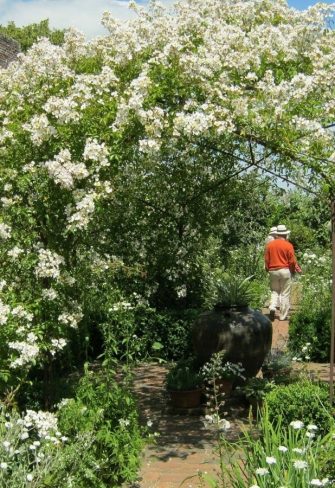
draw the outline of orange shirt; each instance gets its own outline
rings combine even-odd
[[[267,244],[265,250],[265,266],[268,271],[285,268],[291,269],[289,270],[294,273],[297,262],[295,257],[293,245],[288,241],[284,239],[279,238],[272,241]]]

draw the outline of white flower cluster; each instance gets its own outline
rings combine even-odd
[[[55,356],[56,352],[61,351],[66,346],[67,342],[65,339],[61,338],[59,339],[51,339],[51,347],[49,350],[52,356]]]
[[[159,151],[160,149],[160,142],[154,139],[147,139],[149,138],[145,139],[139,140],[139,151],[146,154],[153,154]]]
[[[229,421],[225,419],[220,417],[218,413],[215,413],[211,415],[209,414],[205,415],[203,422],[203,423],[206,428],[213,427],[213,426],[220,431],[226,432],[225,431],[229,430],[229,429],[231,425]]]
[[[69,98],[64,98],[53,96],[48,99],[48,100],[43,107],[45,111],[55,117],[59,122],[64,124],[79,120],[80,116],[78,109],[78,104],[73,99]]]
[[[54,447],[68,440],[58,429],[56,416],[49,412],[28,410],[20,415],[14,411],[8,411],[4,409],[1,413],[2,437],[2,441],[0,447],[1,453],[0,474],[2,487],[6,485],[13,479],[13,471],[15,478],[14,485],[28,487],[32,481],[38,482],[40,472],[46,470],[50,467],[50,456],[53,456],[54,451]]]
[[[2,302],[1,298],[0,301],[0,325],[5,325],[8,319],[8,316],[10,312],[10,307]]]
[[[109,311],[116,311],[125,310],[129,310],[133,308],[134,308],[130,302],[122,301],[115,303],[110,309],[109,307]]]
[[[0,223],[0,239],[6,240],[11,237],[11,228],[9,225],[2,223]]]
[[[24,426],[27,430],[32,428],[36,430],[40,438],[45,438],[48,436],[54,435],[58,430],[57,416],[50,412],[42,411],[27,410],[22,422]]]
[[[104,143],[100,143],[95,139],[87,139],[83,153],[83,157],[85,161],[89,160],[98,162],[102,168],[110,165],[108,159],[109,153],[108,149]]]
[[[316,486],[323,487],[329,485],[330,481],[329,478],[325,478],[321,479],[315,478],[316,479],[312,479],[310,483],[311,486]]]
[[[31,119],[29,123],[23,124],[23,128],[30,133],[31,140],[36,146],[40,146],[44,142],[48,140],[56,134],[56,130],[50,123],[47,116],[44,113],[39,115],[34,115]]]
[[[84,163],[73,163],[71,160],[71,152],[67,149],[62,149],[59,154],[54,157],[54,160],[45,162],[45,165],[50,177],[59,185],[63,188],[69,190],[73,188],[75,180],[81,180],[86,178],[90,175]]]
[[[65,312],[58,316],[58,321],[63,324],[75,329],[79,328],[78,327],[78,323],[82,320],[83,316],[82,312],[79,311],[75,313],[65,313]]]
[[[91,192],[83,196],[80,192],[78,195],[79,197],[75,205],[75,211],[71,212],[70,208],[67,210],[69,214],[68,218],[68,222],[67,229],[71,231],[80,230],[86,229],[91,219],[95,209],[95,199],[98,195],[94,192]]]
[[[43,289],[41,294],[43,299],[53,301],[51,300],[55,300],[58,296],[58,295],[57,291],[52,288],[48,288],[50,289]]]
[[[123,429],[129,426],[130,425],[130,421],[129,419],[125,419],[121,418],[120,420],[119,418],[119,424],[122,429]]]
[[[12,197],[1,197],[0,200],[4,208],[8,208],[21,201],[20,197],[17,195],[12,195]]]
[[[7,254],[11,259],[16,260],[24,251],[23,249],[17,246],[15,246],[7,252]]]
[[[60,275],[60,265],[64,263],[63,257],[54,252],[47,249],[40,249],[38,252],[38,263],[35,269],[35,273],[37,277],[42,278],[58,278]]]
[[[32,332],[28,333],[26,341],[17,341],[8,343],[9,348],[14,349],[21,354],[15,360],[11,362],[11,367],[13,369],[31,364],[34,364],[39,353],[39,347],[37,344],[37,336]]]
[[[0,133],[0,143],[1,145],[5,143],[8,139],[12,139],[13,137],[13,133],[7,129],[5,128],[3,128]]]
[[[193,113],[184,113],[180,112],[176,114],[174,125],[174,135],[179,135],[181,132],[189,136],[197,136],[206,133],[213,125],[215,121],[215,117],[211,114],[209,114],[204,111],[199,110]]]
[[[127,124],[129,115],[134,112],[137,113],[142,113],[143,109],[143,105],[145,98],[152,83],[147,73],[147,67],[145,67],[138,77],[131,81],[129,89],[125,94],[126,98],[128,96],[128,100],[125,98],[122,98],[119,103],[116,118],[112,127],[113,130],[118,130]]]
[[[314,253],[309,252],[305,252],[302,257],[303,262],[304,262],[307,264],[311,264],[315,266],[320,265],[322,265],[329,262],[329,258],[328,260],[326,256],[318,256]]]
[[[21,319],[25,319],[28,322],[32,322],[33,318],[34,317],[32,313],[26,311],[23,306],[19,305],[15,307],[14,307],[11,312],[12,315],[17,317]]]
[[[229,361],[224,360],[225,351],[220,351],[220,352],[213,354],[211,358],[201,369],[201,375],[208,381],[212,381],[214,377],[215,380],[224,378],[233,380],[239,378],[245,380],[245,375],[244,377],[245,370],[241,363],[233,363]]]
[[[310,354],[312,350],[312,344],[308,342],[303,346],[302,346],[300,354],[293,357],[292,360],[292,361],[301,362],[305,361],[306,362],[310,361],[311,357],[310,358]]]

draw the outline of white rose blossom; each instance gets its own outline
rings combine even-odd
[[[11,368],[15,369],[17,368],[35,363],[40,351],[39,347],[37,343],[37,336],[33,333],[28,333],[26,341],[16,341],[8,343],[9,348],[14,350],[20,354],[16,359],[11,362]]]
[[[47,116],[43,114],[33,116],[29,123],[23,124],[23,128],[30,133],[31,140],[36,146],[40,146],[44,142],[48,140],[56,134],[56,130],[50,123]]]
[[[51,300],[49,301],[55,300],[58,296],[58,295],[57,291],[52,288],[48,288],[50,289],[43,289],[41,295],[42,293],[42,298],[46,300]]]
[[[84,163],[76,163],[72,162],[71,157],[71,152],[67,149],[62,149],[60,153],[55,156],[53,160],[48,161],[45,163],[45,167],[47,170],[50,177],[62,188],[69,190],[73,188],[76,180],[81,180],[86,178],[90,175]]]
[[[8,316],[10,312],[10,307],[2,302],[1,298],[0,301],[0,325],[5,325],[8,319]]]
[[[6,240],[10,238],[11,236],[11,228],[9,225],[2,223],[0,223],[0,239]]]
[[[87,139],[86,144],[84,150],[83,157],[85,161],[90,161],[88,160],[99,162],[100,166],[104,167],[109,166],[108,155],[109,157],[109,152],[107,147],[104,143],[100,143],[95,139]]]
[[[19,246],[15,246],[7,252],[7,255],[14,260],[16,260],[23,252],[24,254],[24,250],[18,247]]]
[[[38,256],[39,260],[37,265],[35,269],[35,273],[38,278],[52,278],[57,279],[60,275],[60,267],[64,262],[64,258],[57,253],[47,249],[40,249],[38,252]]]

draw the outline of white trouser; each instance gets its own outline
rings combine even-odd
[[[280,301],[280,320],[286,320],[290,306],[291,275],[290,270],[286,268],[276,270],[270,271],[269,270],[271,295],[270,310],[275,310],[279,299]]]

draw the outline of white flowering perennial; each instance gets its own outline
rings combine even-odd
[[[52,467],[55,455],[61,454],[62,445],[68,440],[58,429],[57,417],[51,412],[28,410],[20,415],[15,411],[6,410],[2,406],[0,414],[1,425],[3,426],[0,447],[1,458],[0,469],[0,482],[1,486],[20,486],[24,487],[35,486],[34,482],[40,485],[41,479],[45,479],[45,473],[48,476]]]
[[[295,420],[290,423],[290,425],[293,429],[297,429],[298,430],[303,428],[304,427],[304,423],[303,422],[299,420]]]
[[[229,421],[224,418],[222,418],[216,413],[215,413],[211,415],[209,414],[205,415],[203,422],[204,426],[207,428],[213,427],[213,426],[220,431],[225,432],[230,429],[231,425]]]
[[[23,425],[27,430],[32,429],[36,429],[37,433],[40,438],[45,438],[48,436],[54,436],[58,430],[57,417],[50,412],[42,411],[27,410],[23,418]]]
[[[47,249],[40,249],[38,252],[38,259],[39,257],[38,263],[35,269],[35,273],[38,278],[52,278],[57,279],[60,275],[60,267],[64,262],[63,257],[54,252]]]

